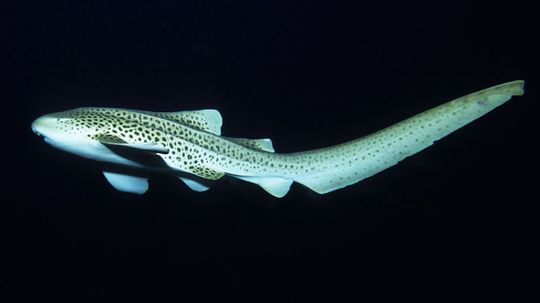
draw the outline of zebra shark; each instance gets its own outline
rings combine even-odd
[[[252,139],[221,136],[222,117],[217,110],[209,109],[191,111],[161,112],[111,108],[84,107],[41,116],[32,123],[32,130],[49,144],[59,149],[103,163],[103,174],[110,184],[119,191],[141,194],[147,192],[149,175],[156,172],[176,176],[194,191],[206,191],[214,181],[226,175],[256,184],[275,197],[284,197],[294,181],[320,194],[328,193],[358,182],[396,164],[400,161],[430,146],[434,142],[476,119],[509,100],[513,96],[521,96],[524,92],[524,81],[518,80],[505,83],[475,92],[438,106],[364,137],[329,147],[293,153],[276,153],[270,139]]]

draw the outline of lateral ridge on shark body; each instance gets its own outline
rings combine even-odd
[[[517,80],[488,88],[459,98],[431,109],[367,136],[341,144],[319,149],[293,153],[275,153],[270,139],[256,139],[236,138],[221,136],[222,119],[219,111],[210,109],[193,111],[167,112],[156,112],[110,108],[85,107],[42,116],[32,123],[33,131],[54,147],[104,164],[104,175],[111,185],[118,190],[142,195],[148,188],[148,174],[157,172],[175,175],[194,191],[206,191],[214,181],[226,175],[257,184],[275,197],[283,197],[289,190],[292,183],[297,182],[320,194],[327,193],[358,182],[396,164],[403,159],[424,149],[437,140],[478,118],[509,100],[513,96],[521,96],[524,91],[524,81]]]

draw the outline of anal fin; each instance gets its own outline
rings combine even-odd
[[[183,181],[188,187],[194,191],[199,192],[203,192],[209,190],[209,186],[206,185],[200,182],[199,182],[187,177],[179,177],[179,179]]]
[[[294,180],[278,177],[269,177],[247,176],[233,176],[239,179],[249,182],[257,184],[270,194],[276,197],[280,198],[286,195],[290,189],[290,187]]]

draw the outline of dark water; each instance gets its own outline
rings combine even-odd
[[[72,1],[29,1],[7,9],[5,73],[7,140],[3,141],[5,186],[2,201],[2,266],[0,270],[0,295],[9,303],[57,298],[72,301],[158,301],[247,299],[253,301],[303,302],[308,300],[355,301],[392,297],[407,298],[514,298],[525,293],[535,283],[525,275],[534,271],[533,245],[537,240],[537,148],[535,56],[532,10],[518,3],[501,5],[459,1],[365,4],[300,1],[294,3],[263,1],[201,1],[187,5],[184,1],[98,1],[84,4]],[[151,190],[142,197],[114,192],[93,163],[53,150],[30,131],[30,122],[39,115],[81,106],[125,107],[159,111],[217,108],[224,117],[223,133],[227,136],[272,138],[277,151],[289,152],[330,145],[359,137],[461,95],[514,79],[527,79],[526,97],[517,98],[483,118],[397,166],[353,186],[321,197],[296,184],[284,199],[275,199],[253,185],[227,179],[206,193],[194,193],[178,181],[165,178],[151,180]]]

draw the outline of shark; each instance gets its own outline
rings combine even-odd
[[[85,107],[44,115],[34,120],[31,126],[34,133],[43,138],[45,142],[56,148],[100,163],[105,178],[116,190],[136,194],[143,194],[149,189],[148,180],[155,173],[171,175],[179,179],[194,191],[201,192],[208,190],[216,181],[226,176],[256,184],[275,197],[285,197],[294,181],[320,194],[328,193],[356,183],[392,166],[406,158],[423,150],[438,140],[482,116],[516,96],[524,94],[524,80],[516,80],[477,91],[435,107],[378,131],[351,141],[328,147],[292,153],[276,153],[270,139],[256,139],[221,136],[222,118],[218,110],[212,109],[170,112],[159,112],[114,108]]]

